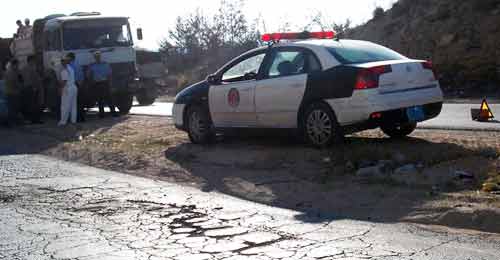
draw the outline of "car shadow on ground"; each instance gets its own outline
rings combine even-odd
[[[462,158],[479,158],[478,151],[470,150],[452,143],[433,143],[419,138],[409,138],[399,141],[382,138],[348,137],[344,145],[336,145],[328,149],[322,150],[306,147],[301,143],[290,141],[289,137],[273,136],[244,137],[237,136],[225,138],[210,146],[201,146],[185,143],[165,150],[165,158],[176,163],[194,176],[203,180],[202,189],[207,192],[217,191],[244,199],[277,207],[298,211],[297,219],[306,222],[325,222],[344,219],[386,223],[392,223],[404,221],[437,224],[457,228],[468,228],[490,232],[500,232],[500,228],[491,229],[492,225],[482,226],[476,222],[480,219],[474,221],[446,220],[446,207],[439,209],[435,207],[427,209],[424,205],[438,199],[446,201],[445,194],[449,191],[458,192],[468,190],[477,189],[477,183],[470,186],[456,186],[446,182],[439,192],[430,185],[418,184],[401,184],[388,179],[366,179],[355,176],[356,169],[373,162],[393,158],[395,154],[402,154],[406,157],[402,163],[419,163],[431,168],[448,161],[453,166],[453,161]],[[493,211],[488,213],[487,219],[498,219],[499,215]]]
[[[98,117],[96,113],[88,113],[85,123],[69,124],[63,127],[55,127],[58,121],[51,115],[47,112],[43,116],[44,124],[36,125],[27,124],[15,126],[8,128],[0,125],[0,138],[1,142],[0,149],[0,155],[31,154],[37,154],[64,143],[78,141],[82,132],[86,132],[91,133],[99,129],[100,133],[106,132],[114,126],[127,119],[127,116],[113,118],[109,115],[102,119]]]

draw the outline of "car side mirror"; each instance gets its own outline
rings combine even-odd
[[[143,40],[143,32],[142,28],[137,28],[137,39],[139,40]]]
[[[212,74],[207,77],[207,82],[212,85],[215,85],[219,83],[219,79],[217,75],[216,74]]]
[[[245,73],[244,78],[244,80],[255,80],[257,78],[257,74],[254,72],[247,72],[249,73]]]

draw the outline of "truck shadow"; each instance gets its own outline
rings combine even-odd
[[[381,138],[348,137],[345,145],[338,145],[326,150],[307,148],[303,144],[290,142],[288,138],[275,136],[241,137],[229,137],[210,146],[199,146],[185,143],[165,150],[166,159],[176,163],[192,175],[203,180],[202,190],[222,192],[239,198],[268,205],[297,211],[297,219],[306,222],[326,222],[345,219],[385,223],[410,222],[442,225],[455,228],[465,228],[483,231],[500,233],[500,227],[492,224],[500,215],[493,211],[484,212],[483,216],[475,219],[470,215],[461,215],[457,213],[452,218],[449,212],[455,206],[453,200],[447,198],[447,192],[459,192],[477,189],[479,182],[471,183],[462,186],[451,182],[442,183],[438,190],[430,183],[403,184],[389,178],[375,179],[358,177],[355,173],[357,168],[382,160],[389,160],[396,154],[403,154],[406,158],[399,164],[418,163],[424,164],[428,168],[436,168],[435,174],[440,174],[439,168],[453,169],[454,161],[463,158],[469,158],[477,164],[464,169],[458,164],[455,170],[479,170],[481,162],[486,162],[480,151],[471,150],[452,143],[435,143],[416,138],[409,138],[397,141]],[[440,207],[429,207],[425,205],[437,200],[447,202],[451,205]]]
[[[102,133],[106,132],[114,126],[127,119],[127,116],[116,118],[107,117],[103,119],[99,119],[95,113],[90,113],[87,117],[86,123],[70,124],[64,127],[55,127],[57,123],[53,116],[46,113],[43,118],[45,124],[37,125],[31,125],[29,124],[16,126],[9,128],[0,125],[0,138],[1,142],[0,149],[0,155],[31,154],[38,154],[57,146],[63,143],[79,141],[81,135],[87,133],[92,133],[98,130]]]

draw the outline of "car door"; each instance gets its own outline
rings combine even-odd
[[[209,94],[209,102],[211,117],[215,127],[221,128],[230,127],[255,127],[257,123],[255,111],[255,89],[262,65],[266,56],[266,51],[262,50],[244,56],[231,63],[219,73],[219,79],[220,83],[210,87]]]
[[[313,71],[321,70],[321,66],[316,56],[310,51],[306,49],[297,47],[279,47],[274,49],[269,62],[270,65],[265,69],[263,79],[257,83],[255,97],[257,121],[259,127],[270,128],[297,128],[297,115],[306,89],[308,74]]]

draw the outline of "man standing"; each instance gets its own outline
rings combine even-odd
[[[75,54],[71,52],[66,55],[69,61],[69,66],[73,69],[75,77],[75,83],[78,89],[78,95],[77,99],[78,109],[78,122],[85,122],[86,118],[86,112],[85,107],[87,103],[87,90],[85,84],[85,78],[82,67],[77,63]]]
[[[111,67],[108,63],[101,61],[101,53],[98,51],[94,53],[95,62],[89,66],[88,73],[88,78],[92,87],[91,91],[97,95],[97,100],[99,108],[99,117],[102,118],[104,117],[104,104],[107,103],[111,111],[112,117],[117,117],[118,115],[115,110],[115,107],[113,103],[111,92],[111,87],[112,71]]]
[[[24,34],[24,26],[21,20],[17,20],[16,23],[17,27],[18,26],[16,34],[18,36],[15,38],[22,38]]]
[[[78,92],[77,88],[75,84],[74,73],[73,69],[68,65],[70,61],[66,58],[61,61],[63,67],[60,78],[61,80],[62,93],[61,98],[61,119],[58,126],[65,126],[71,115],[71,121],[74,125],[77,121],[77,98]]]
[[[24,33],[25,37],[30,37],[32,35],[33,27],[31,26],[30,19],[28,18],[25,19]]]
[[[12,59],[9,63],[5,76],[5,94],[7,99],[8,113],[7,126],[9,127],[14,125],[17,121],[19,112],[19,108],[21,88],[21,84],[19,79],[18,60]]]
[[[25,93],[23,96],[24,103],[28,110],[30,119],[33,124],[43,124],[40,119],[41,115],[41,111],[43,90],[42,80],[37,70],[35,56],[29,56],[27,59],[27,65],[23,68],[22,73],[24,84]]]

